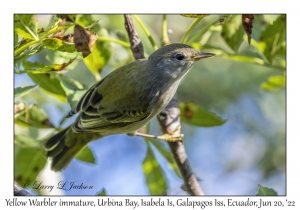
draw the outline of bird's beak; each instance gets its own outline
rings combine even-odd
[[[199,59],[207,58],[215,56],[215,54],[214,53],[204,52],[199,52],[199,55],[194,57],[193,60],[196,61],[201,60]]]

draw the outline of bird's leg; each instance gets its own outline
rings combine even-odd
[[[139,133],[140,132],[129,133],[126,135],[135,136],[139,136],[149,138],[153,138],[163,140],[169,142],[173,142],[182,141],[182,139],[184,135],[182,134],[178,135],[174,134],[176,131],[180,130],[181,126],[180,125],[173,131],[172,132],[172,133],[165,134],[158,136],[153,135],[149,134]]]

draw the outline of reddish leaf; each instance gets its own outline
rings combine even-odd
[[[76,25],[74,29],[74,40],[75,48],[76,48],[78,52],[82,52],[82,54],[83,58],[84,58],[90,54],[92,52],[93,48],[94,45],[98,37],[98,35],[93,33],[82,27],[78,25]]]
[[[251,37],[253,25],[254,15],[252,14],[242,14],[242,21],[243,27],[246,33],[247,33],[248,38],[248,42],[250,45],[251,41]]]

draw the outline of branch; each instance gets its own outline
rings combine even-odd
[[[145,58],[143,48],[142,43],[137,33],[134,29],[133,21],[131,15],[124,15],[125,21],[125,26],[127,33],[129,37],[131,48],[133,55],[136,60],[140,59]]]
[[[185,150],[184,145],[182,141],[176,142],[170,142],[168,143],[174,158],[180,171],[183,178],[186,191],[191,195],[203,195],[203,192],[196,177],[193,173],[192,169],[189,163]],[[170,134],[180,134],[180,129],[178,129],[180,125],[180,110],[178,107],[178,103],[175,95],[167,106],[157,117],[161,126],[162,132]],[[129,37],[134,58],[137,60],[138,59],[144,58],[144,54],[143,50],[142,43],[135,30],[133,24],[131,15],[124,15],[125,21],[125,27],[127,31]]]
[[[184,189],[191,195],[204,195],[196,176],[194,174],[188,159],[185,149],[183,141],[178,141],[176,142],[168,142],[170,148],[174,158],[181,173],[182,177],[184,181]],[[161,127],[163,133],[172,134],[175,136],[179,136],[180,134],[180,120],[180,110],[178,106],[178,102],[175,94],[170,103],[166,107],[157,117]]]
[[[14,196],[30,196],[32,195],[25,190],[15,181],[14,182]]]

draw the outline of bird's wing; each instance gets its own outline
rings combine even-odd
[[[139,61],[130,64],[131,68],[126,68],[122,67],[116,70],[91,87],[83,96],[75,107],[69,112],[68,117],[77,113],[81,113],[77,119],[77,123],[74,124],[73,129],[78,132],[97,131],[108,127],[112,129],[121,127],[140,121],[149,117],[151,113],[148,111],[148,107],[141,102],[132,100],[135,96],[136,93],[133,91],[137,88],[130,89],[126,91],[122,85],[117,85],[120,81],[120,74],[117,74],[117,71],[122,71],[122,81],[128,81],[126,85],[129,86],[128,82],[132,81],[129,71],[135,68],[139,68],[143,61]]]
[[[150,113],[130,111],[122,111],[124,112],[117,111],[113,111],[102,114],[100,114],[97,110],[97,109],[90,107],[90,108],[85,111],[86,112],[81,112],[80,115],[77,120],[77,123],[74,124],[74,127],[75,131],[80,132],[91,132],[100,131],[103,129],[112,129],[113,133],[113,129],[117,129],[136,122],[140,121],[149,117]]]
[[[91,97],[93,93],[98,93],[94,91],[101,85],[101,84],[105,79],[104,77],[101,81],[93,85],[81,98],[75,107],[68,113],[66,117],[68,118],[78,113],[83,110],[89,105],[89,101],[92,100],[94,103],[97,100],[101,100],[101,98],[97,98],[96,95],[94,99],[91,99]],[[102,97],[100,93],[98,96],[98,97]]]

